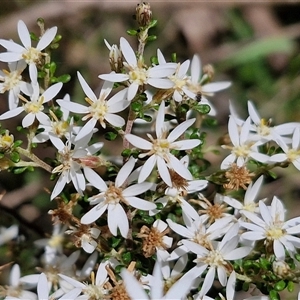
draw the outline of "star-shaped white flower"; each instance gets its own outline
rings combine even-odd
[[[255,132],[254,136],[251,138],[257,141],[267,142],[272,140],[276,142],[279,140],[289,143],[291,139],[285,136],[293,133],[296,127],[300,127],[300,123],[295,122],[291,122],[279,125],[272,127],[270,126],[270,122],[265,119],[261,119],[254,105],[251,101],[248,101],[248,109],[249,115],[254,124],[251,127],[251,131]]]
[[[231,150],[231,154],[224,159],[221,164],[221,169],[226,169],[230,167],[235,161],[238,167],[242,166],[251,158],[260,162],[264,163],[268,162],[270,157],[268,155],[258,152],[258,146],[262,144],[260,140],[255,142],[251,139],[250,132],[251,125],[250,121],[251,121],[249,116],[240,128],[236,121],[234,117],[230,116],[228,124],[228,128],[229,136],[233,145],[232,147],[228,146],[222,146],[223,148]]]
[[[274,253],[277,258],[284,260],[285,256],[285,248],[292,254],[296,252],[296,248],[300,248],[300,238],[293,235],[300,233],[300,217],[292,219],[288,221],[284,221],[285,217],[285,210],[281,201],[274,195],[270,209],[265,205],[263,201],[259,200],[260,217],[253,213],[248,211],[244,211],[243,214],[246,218],[252,222],[240,222],[241,225],[249,230],[241,235],[242,238],[253,241],[256,241],[265,239],[269,244],[273,244]]]
[[[125,99],[126,89],[121,90],[111,98],[108,101],[107,98],[112,90],[113,83],[108,81],[104,82],[102,89],[101,89],[99,97],[96,96],[82,76],[79,72],[77,72],[78,78],[83,89],[87,97],[85,99],[89,106],[85,106],[78,103],[70,102],[62,100],[58,100],[57,102],[62,108],[67,109],[72,112],[86,115],[81,120],[89,120],[82,128],[78,134],[75,140],[76,141],[81,139],[85,136],[90,134],[93,130],[98,120],[102,128],[106,128],[106,122],[116,127],[122,127],[125,123],[123,118],[115,114],[116,113],[124,110],[130,103]]]
[[[172,181],[168,169],[172,169],[182,177],[188,180],[192,180],[193,178],[186,166],[181,162],[170,152],[172,149],[177,150],[185,150],[192,149],[200,144],[200,140],[196,139],[174,141],[177,139],[195,122],[195,119],[188,120],[175,127],[169,135],[164,126],[164,120],[165,104],[163,100],[158,111],[156,122],[156,134],[157,138],[155,140],[149,133],[148,136],[151,142],[132,134],[126,134],[125,137],[132,145],[143,150],[148,150],[148,152],[139,155],[141,158],[149,155],[149,157],[142,167],[139,175],[138,182],[143,182],[150,174],[155,166],[157,165],[159,175],[168,186],[172,186]]]
[[[191,64],[190,68],[191,74],[188,82],[187,87],[190,91],[196,95],[200,93],[201,95],[201,104],[207,104],[212,108],[208,115],[216,115],[216,111],[210,101],[205,96],[213,96],[215,93],[230,87],[231,82],[227,81],[215,82],[211,82],[207,83],[208,75],[206,74],[202,75],[202,69],[200,57],[198,55],[194,55]]]
[[[192,278],[196,278],[202,274],[204,270],[209,269],[205,277],[200,293],[200,298],[204,296],[208,292],[212,285],[217,273],[219,281],[222,286],[225,286],[227,282],[227,271],[231,260],[241,259],[249,254],[252,249],[251,247],[237,247],[239,240],[238,231],[239,227],[236,223],[236,225],[230,229],[219,243],[210,245],[209,249],[203,247],[191,241],[187,240],[182,241],[185,246],[191,251],[198,255],[195,261],[198,264],[188,272],[182,277],[189,276]]]
[[[277,140],[277,142],[280,146],[284,152],[285,153],[279,153],[274,155],[270,157],[270,161],[273,162],[282,162],[286,161],[291,162],[299,171],[300,169],[300,130],[297,126],[294,130],[292,138],[292,144],[290,145],[285,142],[281,139]]]
[[[137,197],[139,195],[150,189],[153,183],[145,182],[129,186],[125,188],[123,186],[133,169],[135,164],[135,158],[130,158],[128,162],[121,168],[115,180],[115,184],[110,182],[108,186],[101,178],[96,182],[91,183],[99,189],[100,193],[90,198],[90,204],[97,204],[81,218],[81,224],[89,224],[95,221],[102,216],[102,215],[107,209],[107,220],[109,229],[112,234],[116,236],[117,234],[118,227],[122,235],[125,239],[127,237],[129,229],[128,219],[125,211],[121,204],[121,203],[126,206],[130,205],[131,206],[143,210],[150,210],[156,208],[155,204]]]
[[[114,73],[99,75],[101,79],[113,82],[121,82],[128,81],[129,83],[127,98],[130,102],[134,98],[138,90],[138,87],[147,84],[157,88],[166,89],[171,88],[174,84],[167,77],[174,73],[175,70],[173,64],[165,64],[147,68],[142,61],[142,57],[138,60],[134,51],[128,42],[125,38],[121,37],[120,40],[120,48],[124,57],[126,61],[123,64],[127,71],[127,73]]]
[[[18,25],[18,34],[23,46],[20,45],[12,41],[8,41],[0,38],[0,45],[7,49],[8,52],[0,53],[0,61],[7,62],[15,62],[23,60],[29,65],[29,74],[36,71],[36,66],[41,60],[42,56],[47,55],[41,51],[48,47],[55,37],[57,32],[57,27],[53,27],[45,31],[43,35],[40,39],[36,47],[32,47],[31,39],[29,31],[25,23],[21,20],[19,20]]]
[[[16,62],[8,63],[9,71],[5,70],[0,71],[0,93],[4,93],[8,90],[8,97],[9,109],[11,110],[17,107],[19,102],[19,97],[20,91],[28,95],[31,88],[30,84],[23,81],[21,73],[22,73],[26,66],[26,64],[23,60]]]
[[[66,184],[72,182],[76,190],[80,195],[84,191],[86,186],[86,182],[85,178],[92,184],[102,179],[99,175],[87,165],[80,161],[80,159],[85,159],[91,156],[102,148],[103,143],[96,143],[90,146],[87,146],[88,140],[84,139],[74,142],[70,135],[65,143],[56,135],[52,133],[48,133],[51,141],[58,151],[58,160],[61,164],[53,169],[51,173],[59,173],[60,175],[58,180],[52,192],[51,196],[51,200],[61,193],[63,189]]]
[[[37,77],[36,70],[31,74],[32,86],[32,93],[28,96],[30,96],[30,102],[24,98],[21,99],[26,103],[21,106],[8,111],[0,115],[0,120],[8,119],[16,116],[22,113],[22,112],[26,112],[26,116],[22,119],[22,127],[28,127],[34,123],[35,117],[41,124],[48,124],[50,121],[49,117],[43,112],[44,108],[44,104],[48,102],[54,98],[58,94],[61,89],[63,85],[61,82],[55,84],[51,86],[47,89],[40,95],[40,89],[39,85],[36,80]]]
[[[181,278],[173,284],[165,294],[163,278],[161,271],[161,262],[157,259],[153,272],[153,277],[150,284],[150,294],[148,295],[144,289],[142,285],[130,272],[125,269],[122,270],[121,273],[125,286],[127,292],[130,297],[130,299],[134,300],[149,299],[153,300],[162,299],[184,299],[190,290],[190,289],[194,281],[187,277],[185,279]]]

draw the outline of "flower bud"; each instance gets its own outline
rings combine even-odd
[[[288,264],[286,262],[282,261],[274,261],[272,266],[273,270],[274,273],[280,278],[284,278],[288,275],[290,274],[290,268]]]
[[[103,166],[105,165],[105,161],[99,156],[87,156],[79,158],[81,164],[85,166],[93,169],[98,167]]]
[[[123,67],[123,57],[121,52],[117,45],[113,44],[111,47],[109,44],[106,40],[104,40],[106,45],[110,51],[109,54],[109,60],[111,68],[111,70],[117,72],[115,73],[120,73]]]
[[[143,3],[138,4],[136,8],[136,19],[140,27],[144,27],[149,25],[151,21],[152,16],[152,12],[150,8],[150,4],[145,2],[141,2]]]

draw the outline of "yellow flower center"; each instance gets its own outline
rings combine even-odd
[[[42,55],[43,55],[41,51],[33,47],[31,47],[26,50],[28,51],[24,51],[22,55],[22,57],[26,62],[28,64],[33,63],[37,63],[39,62]]]
[[[19,83],[22,79],[22,76],[20,75],[20,71],[14,71],[10,72],[6,70],[3,70],[6,76],[5,76],[3,81],[4,81],[2,90],[0,92],[3,93],[12,89],[19,84]]]

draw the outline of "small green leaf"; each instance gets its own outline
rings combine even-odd
[[[18,168],[15,168],[13,171],[14,174],[20,174],[24,172],[27,168],[28,167],[22,167]]]
[[[139,102],[132,102],[131,105],[132,110],[135,112],[140,112],[143,106],[143,104]]]
[[[279,291],[279,292],[285,289],[286,285],[286,282],[283,280],[281,280],[274,285],[274,290]]]
[[[289,281],[287,285],[287,289],[289,292],[293,292],[294,290],[294,283],[291,281]]]
[[[280,300],[280,296],[277,291],[273,290],[272,289],[269,293],[270,299],[273,300]]]
[[[157,38],[157,36],[155,35],[150,35],[149,37],[148,35],[147,42],[151,42],[156,40]]]
[[[129,157],[131,154],[131,149],[124,149],[121,154],[123,158],[124,157],[126,158]]]
[[[62,35],[58,34],[59,35],[56,35],[52,42],[55,43],[59,42],[62,38]]]
[[[50,75],[51,77],[54,76],[57,66],[55,62],[51,62],[49,66]]]
[[[125,264],[129,264],[130,263],[132,259],[131,252],[126,252],[122,254],[122,258]]]
[[[15,148],[20,146],[23,142],[22,140],[16,140],[13,144],[13,145]]]
[[[127,34],[131,36],[136,36],[138,32],[138,31],[133,29],[129,29],[128,31],[127,29]]]
[[[30,32],[30,36],[31,40],[35,41],[39,41],[39,40],[38,36],[34,33]]]
[[[118,134],[114,132],[106,132],[104,136],[106,140],[111,141],[115,140],[117,138]]]
[[[153,19],[150,23],[148,27],[149,28],[155,27],[156,26],[158,21],[155,19]]]
[[[121,241],[121,239],[120,238],[112,237],[112,242],[111,247],[115,248],[116,247],[118,246]]]
[[[147,216],[143,216],[142,219],[146,224],[152,224],[154,221],[153,217]]]
[[[0,159],[1,159],[6,155],[4,153],[0,153]]]
[[[172,53],[171,56],[171,62],[177,62],[177,54],[176,53]]]
[[[59,82],[66,83],[70,81],[71,80],[71,76],[69,74],[65,74],[60,76],[57,78],[58,83]]]
[[[164,208],[163,204],[159,202],[157,202],[156,205],[156,209],[160,210]]]
[[[54,50],[59,48],[59,44],[57,43],[53,43],[55,44],[51,44],[50,47],[51,49],[55,49]]]
[[[200,104],[196,105],[192,108],[202,114],[207,114],[209,113],[211,109],[209,105],[205,104]]]
[[[14,163],[18,163],[20,160],[20,156],[18,152],[14,151],[10,154],[10,158]]]
[[[151,64],[154,65],[158,65],[159,64],[157,56],[152,56],[150,59]]]

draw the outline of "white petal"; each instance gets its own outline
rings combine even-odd
[[[14,109],[6,112],[1,115],[0,116],[0,120],[4,120],[10,118],[11,118],[18,115],[25,110],[24,109],[23,107],[18,107]]]
[[[42,273],[39,278],[39,279],[37,287],[37,291],[38,297],[40,300],[48,299],[49,298],[48,281],[46,275],[43,273]]]
[[[33,113],[29,113],[23,118],[22,122],[22,126],[25,127],[23,128],[28,127],[33,124],[33,123],[35,119],[35,115]]]
[[[215,275],[215,271],[216,271],[214,266],[213,266],[211,267],[210,267],[206,275],[202,286],[201,289],[200,294],[199,292],[200,297],[205,295],[210,289],[213,283]]]
[[[21,272],[20,273],[20,268],[18,264],[14,264],[11,270],[10,274],[9,278],[10,277],[9,281],[10,285],[17,288],[19,284]]]
[[[194,118],[183,122],[176,127],[171,132],[168,136],[167,140],[170,142],[172,142],[176,140],[178,138],[183,134],[184,134],[189,127],[194,123],[196,119]]]
[[[187,60],[185,61],[180,65],[177,76],[180,78],[184,77],[184,74],[185,76],[189,68],[190,62],[190,60]]]
[[[165,103],[166,102],[162,101],[158,110],[156,121],[156,126],[155,124],[156,131],[156,135],[159,140],[161,138],[164,131],[164,123],[165,107]]]
[[[52,192],[50,199],[52,200],[61,193],[64,187],[67,182],[67,181],[66,177],[61,174]]]
[[[22,57],[20,53],[10,52],[2,52],[4,53],[0,53],[0,61],[5,62],[13,62],[18,61],[22,59]]]
[[[139,195],[151,189],[152,185],[152,183],[148,182],[143,182],[139,184],[132,185],[124,189],[122,194],[123,194],[124,197],[127,197]]]
[[[7,51],[12,52],[19,55],[20,59],[22,58],[22,51],[23,53],[26,49],[18,44],[10,40],[8,40],[0,39],[0,45],[7,49]]]
[[[157,156],[153,155],[149,157],[142,167],[140,171],[139,178],[138,177],[138,182],[140,183],[146,180],[152,171],[154,167],[156,164],[156,157]]]
[[[23,21],[21,20],[19,20],[18,23],[18,34],[20,39],[22,43],[26,48],[30,48],[31,46],[31,40],[29,32],[27,27]]]
[[[173,87],[174,85],[174,84],[170,79],[160,78],[159,79],[155,78],[149,78],[147,82],[150,85],[157,88],[165,89],[169,89]]]
[[[193,234],[185,227],[181,225],[176,223],[169,219],[166,220],[169,226],[173,231],[182,236],[188,238],[192,238],[193,236]]]
[[[130,66],[135,67],[137,64],[137,59],[135,54],[133,50],[128,42],[125,38],[121,37],[120,40],[120,48],[124,56],[124,57]]]
[[[93,118],[91,118],[81,129],[77,136],[76,135],[75,142],[76,142],[82,139],[87,136],[88,136],[92,133],[95,126],[97,122],[97,120]]]
[[[132,156],[124,165],[120,170],[118,173],[117,178],[116,176],[115,183],[116,187],[121,187],[122,185],[127,179],[129,175],[132,171],[135,165],[135,160]]]
[[[105,120],[113,126],[118,127],[123,127],[125,124],[125,120],[121,117],[115,114],[107,113],[105,116]]]
[[[80,73],[81,72],[77,72],[77,75],[80,82],[82,88],[88,98],[94,102],[96,102],[98,100],[96,96],[83,77]]]
[[[191,64],[191,79],[194,84],[195,84],[196,82],[197,84],[201,74],[201,64],[200,57],[198,55],[194,55]]]
[[[100,79],[109,81],[114,82],[121,82],[125,81],[129,79],[129,76],[126,74],[121,74],[112,73],[108,74],[103,74],[98,76]]]
[[[84,215],[82,217],[80,221],[83,224],[90,224],[97,220],[97,219],[101,217],[101,216],[104,212],[106,209],[108,205],[103,203],[101,203],[94,207]]]
[[[84,167],[83,170],[84,170],[84,174],[88,182],[92,184],[95,187],[100,189],[101,187],[105,185],[106,188],[106,185],[102,178],[96,172],[90,168],[86,167]]]
[[[65,145],[60,138],[56,135],[50,132],[49,135],[49,137],[53,145],[60,151],[62,151],[64,149]]]
[[[260,125],[261,118],[260,117],[254,105],[251,101],[248,101],[248,111],[250,116],[252,120],[256,125]]]
[[[188,180],[192,180],[193,179],[192,175],[188,169],[187,168],[187,167],[182,164],[175,156],[171,155],[169,157],[170,162],[170,166],[174,169],[176,173],[180,175],[182,177]]]
[[[142,199],[137,197],[131,196],[127,197],[126,198],[126,199],[131,206],[141,210],[151,210],[156,208],[156,205],[153,203]]]
[[[205,84],[202,88],[203,93],[212,93],[220,91],[225,89],[231,86],[231,82],[227,82],[225,81],[223,82],[217,82]]]
[[[181,150],[187,150],[192,149],[198,146],[201,142],[201,141],[196,139],[193,139],[189,140],[183,140],[175,142],[172,143],[172,149]]]
[[[142,138],[132,134],[126,134],[125,136],[126,140],[127,140],[134,146],[140,149],[147,150],[153,149],[152,148],[152,143]]]
[[[124,268],[121,272],[121,276],[123,279],[125,286],[127,292],[131,299],[134,300],[149,299],[148,295],[147,294],[144,290],[142,286],[133,275],[133,274],[128,271]]]
[[[80,113],[80,114],[84,113],[88,113],[89,111],[88,107],[85,106],[81,104],[72,102],[68,102],[63,100],[57,100],[56,102],[63,108],[69,111],[71,111],[75,113]]]
[[[57,32],[57,27],[55,26],[45,31],[44,35],[41,38],[37,45],[37,49],[42,50],[46,48],[53,40],[54,39]]]
[[[274,250],[274,253],[277,258],[283,260],[285,259],[285,249],[284,247],[279,240],[274,240],[273,246]]]
[[[128,101],[131,101],[135,96],[138,90],[139,84],[135,82],[134,82],[132,83],[131,83],[128,89],[127,93],[127,97]]]
[[[164,159],[159,156],[157,156],[157,166],[158,172],[163,181],[169,186],[172,186],[172,183],[170,174],[165,161],[164,160]]]
[[[45,99],[43,103],[47,102],[51,100],[58,94],[61,89],[63,85],[60,81],[59,83],[57,83],[49,87],[42,95]]]
[[[126,214],[124,210],[120,204],[116,204],[114,208],[111,208],[109,204],[108,209],[108,225],[110,230],[113,235],[117,235],[117,227],[116,229],[117,226],[120,230],[121,235],[125,238],[127,238],[128,233],[129,229],[128,219]]]

